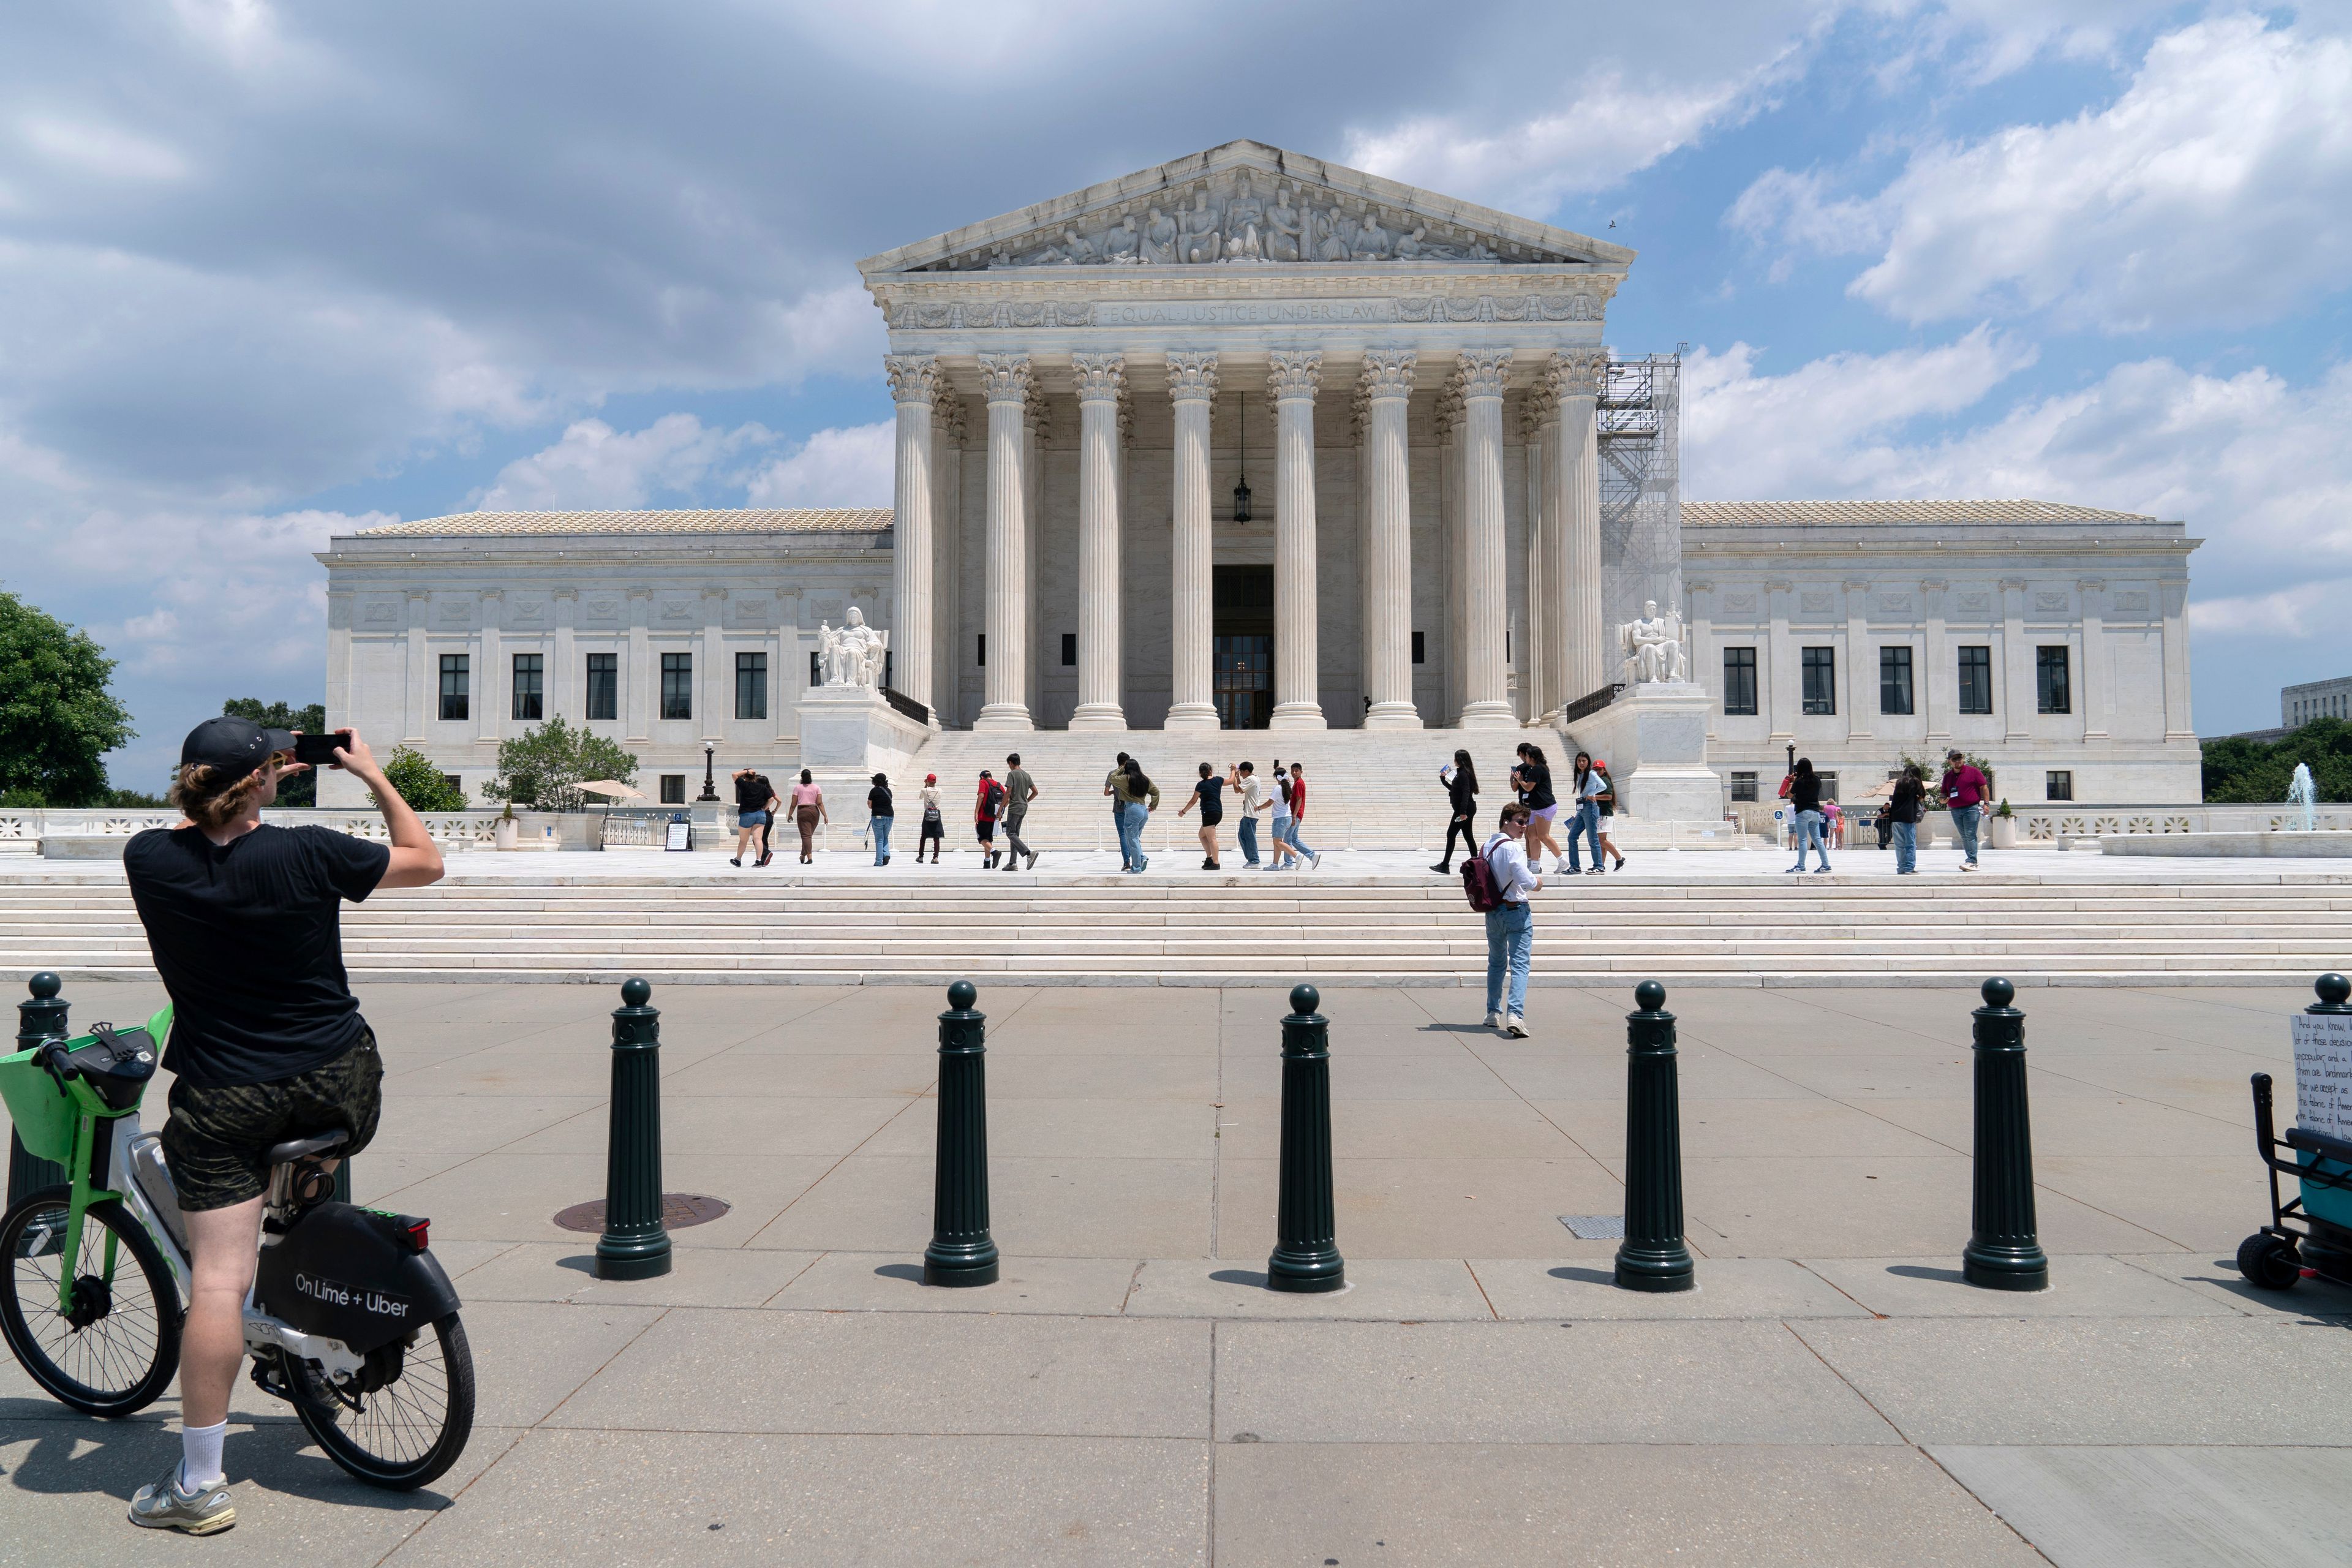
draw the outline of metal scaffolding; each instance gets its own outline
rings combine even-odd
[[[1605,624],[1612,627],[1637,617],[1644,600],[1655,599],[1663,608],[1682,608],[1679,479],[1680,410],[1679,384],[1680,352],[1611,360],[1596,411]]]

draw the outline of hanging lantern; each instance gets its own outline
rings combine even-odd
[[[1237,472],[1237,481],[1233,493],[1234,499],[1233,521],[1239,524],[1251,521],[1251,492],[1245,479],[1246,416],[1246,394],[1240,394],[1240,407],[1242,419],[1240,436],[1241,472]]]

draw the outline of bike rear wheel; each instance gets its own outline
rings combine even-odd
[[[76,1258],[64,1258],[70,1188],[60,1184],[30,1193],[0,1219],[0,1333],[25,1371],[47,1393],[73,1408],[103,1417],[128,1417],[168,1389],[178,1367],[183,1316],[177,1288],[162,1256],[140,1224],[117,1201],[101,1201],[87,1209]],[[72,1313],[59,1310],[59,1283],[69,1266],[76,1286]]]
[[[302,1426],[335,1463],[361,1480],[390,1489],[413,1490],[438,1478],[458,1458],[469,1438],[475,1413],[475,1380],[467,1342],[457,1313],[452,1312],[370,1357],[369,1373],[358,1387],[339,1387],[306,1367],[298,1381],[303,1395],[291,1402]]]

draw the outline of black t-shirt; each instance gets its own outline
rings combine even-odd
[[[355,1044],[364,1027],[357,1000],[350,992],[340,944],[340,901],[363,900],[380,884],[390,861],[388,847],[315,825],[289,829],[266,824],[220,847],[194,826],[143,831],[131,838],[123,856],[129,885],[160,973],[175,1009],[164,1066],[192,1086],[207,1087],[270,1081],[297,1075],[333,1058]]]
[[[1533,811],[1544,810],[1558,804],[1552,791],[1549,765],[1526,760],[1517,766],[1525,786],[1521,792],[1521,803]]]
[[[739,812],[750,812],[765,810],[773,792],[771,783],[762,775],[752,773],[736,780],[735,784]]]
[[[1475,816],[1476,792],[1466,773],[1457,768],[1446,784],[1452,814],[1459,817]]]
[[[879,817],[889,817],[895,815],[893,798],[888,787],[877,785],[870,789],[867,802],[871,815]]]
[[[1796,812],[1818,812],[1821,808],[1822,782],[1817,773],[1792,775],[1790,795],[1790,808]]]
[[[1221,822],[1223,813],[1222,794],[1225,782],[1222,777],[1213,776],[1198,781],[1196,788],[1199,795],[1203,824],[1213,824]]]

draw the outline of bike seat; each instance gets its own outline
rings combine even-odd
[[[268,1163],[272,1165],[283,1164],[332,1152],[349,1142],[350,1133],[343,1130],[336,1130],[308,1137],[278,1143],[271,1147],[268,1154]]]

